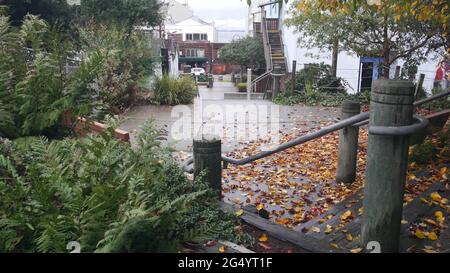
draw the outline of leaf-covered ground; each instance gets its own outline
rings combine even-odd
[[[224,200],[239,206],[253,205],[272,221],[293,228],[329,211],[333,206],[361,190],[363,186],[368,136],[366,129],[361,129],[358,157],[357,180],[349,186],[336,182],[335,177],[337,165],[339,134],[337,132],[285,151],[244,166],[238,166],[230,165],[223,173],[223,184]],[[434,183],[448,180],[448,168],[439,167],[449,162],[449,158],[439,156],[443,152],[436,146],[435,161],[427,165],[409,164],[408,177],[405,194],[405,202],[410,202],[417,196],[425,191]],[[241,158],[258,153],[266,141],[262,140],[256,143],[249,144],[242,148],[228,154],[230,157]],[[299,130],[282,136],[281,143],[289,141],[308,132]],[[426,171],[427,175],[418,178],[415,174],[421,171]],[[321,127],[328,125],[322,122]],[[433,138],[434,144],[438,141]]]

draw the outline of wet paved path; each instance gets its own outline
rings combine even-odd
[[[148,120],[153,120],[156,128],[160,133],[160,139],[163,143],[172,145],[177,151],[192,152],[192,138],[179,140],[174,139],[171,132],[172,127],[179,118],[178,116],[172,116],[173,106],[167,106],[148,105],[136,107],[121,117],[122,120],[119,128],[130,132],[132,141],[143,125]],[[322,122],[330,122],[338,116],[338,109],[333,108],[296,106],[279,106],[279,125],[281,133],[288,133],[293,130],[304,130],[317,127]],[[201,104],[201,109],[214,108],[220,108],[225,114],[227,107],[235,107],[239,109],[253,106],[260,107],[266,107],[268,110],[267,118],[258,125],[263,125],[270,120],[270,107],[275,104],[266,100],[224,100],[224,93],[238,91],[230,81],[215,81],[214,88],[210,89],[203,86],[199,86],[199,100],[197,100],[196,105]],[[244,125],[247,135],[252,128],[246,120],[244,124],[236,119],[233,121],[225,120],[222,124],[224,132],[235,131]],[[234,138],[223,140],[223,152],[228,152],[248,143],[248,139],[239,139]],[[194,127],[209,120],[209,119],[218,117],[205,116],[200,120],[192,120],[190,125]],[[186,106],[193,112],[194,104]]]

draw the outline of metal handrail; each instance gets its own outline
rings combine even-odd
[[[272,50],[271,46],[269,42],[269,38],[268,34],[266,17],[265,15],[265,11],[261,11],[262,15],[261,20],[261,27],[263,28],[262,32],[264,45],[264,48],[267,49],[268,53],[265,53],[266,60],[267,64],[266,65],[267,71],[261,75],[251,82],[251,91],[255,90],[256,92],[256,85],[263,80],[270,76],[273,71],[272,54]]]
[[[441,98],[445,97],[450,95],[450,90],[443,92],[440,93],[427,98],[422,99],[413,103],[413,106],[416,107],[420,106],[427,103],[435,100]],[[366,120],[359,123],[353,125],[356,127],[360,127],[369,124],[369,120]]]
[[[370,112],[365,112],[343,120],[314,132],[300,137],[294,140],[285,143],[278,146],[276,149],[268,151],[264,151],[255,155],[246,158],[240,159],[236,159],[230,158],[223,156],[222,159],[224,162],[226,168],[226,164],[243,165],[247,164],[254,161],[271,155],[285,150],[323,136],[342,129],[349,126],[360,124],[364,121],[368,120],[370,116]],[[437,99],[448,96],[450,95],[450,90],[449,90],[425,99],[418,101],[413,104],[416,107]],[[417,129],[417,126],[424,126],[424,122],[421,122],[421,125],[413,126],[409,129]],[[421,121],[423,119],[418,119]]]
[[[226,163],[237,165],[244,165],[256,160],[263,158],[268,156],[285,150],[323,136],[342,129],[369,118],[369,113],[362,113],[352,117],[323,128],[318,131],[302,136],[294,140],[284,143],[280,145],[275,149],[262,152],[252,156],[246,157],[248,158],[238,159],[230,158],[223,156],[222,160]]]
[[[227,158],[229,157],[222,156],[222,160],[224,163],[224,168],[226,168],[228,164],[240,165],[244,165],[257,160],[285,150],[293,147],[321,137],[349,126],[363,126],[359,124],[367,122],[370,116],[370,112],[364,112],[321,129],[317,131],[300,137],[288,142],[279,145],[276,149],[265,151],[249,157],[241,159]],[[445,97],[450,95],[450,90],[448,90],[427,98],[414,102],[415,107],[419,106],[437,99]],[[415,116],[416,123],[405,128],[411,132],[420,130],[427,126],[427,120],[421,117]],[[192,159],[187,160],[183,168],[186,172],[193,173],[193,168],[189,166],[195,161]],[[396,134],[393,130],[387,131],[389,133]],[[375,133],[378,130],[375,126]]]

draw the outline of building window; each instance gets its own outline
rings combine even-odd
[[[208,39],[208,35],[203,33],[204,34],[196,33],[188,33],[190,34],[186,34],[186,40],[189,41],[207,41]]]
[[[186,56],[189,57],[205,57],[205,50],[203,49],[186,49]]]

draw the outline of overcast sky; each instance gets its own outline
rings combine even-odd
[[[195,15],[204,20],[209,22],[214,20],[218,29],[245,29],[245,21],[248,13],[246,0],[187,0],[188,4],[192,7]],[[185,0],[176,0],[184,4]]]

